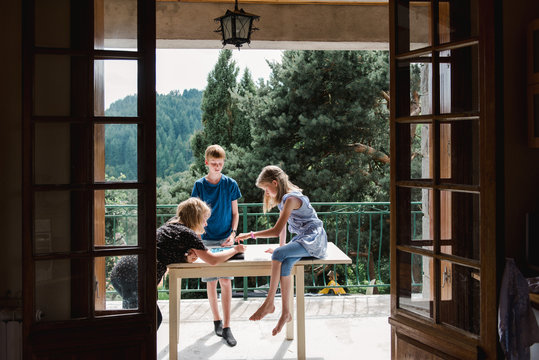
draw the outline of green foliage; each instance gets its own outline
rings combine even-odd
[[[124,180],[137,180],[137,124],[105,124],[105,172],[107,176],[119,178],[123,176]]]
[[[248,68],[246,68],[240,81],[237,87],[237,92],[233,94],[233,105],[236,113],[236,117],[233,129],[233,136],[232,143],[243,148],[249,148],[252,141],[249,117],[242,111],[238,107],[241,101],[246,104],[250,103],[256,95],[257,90]]]
[[[281,64],[271,63],[272,73],[269,84],[260,84],[256,96],[244,96],[238,107],[250,120],[253,141],[249,147],[233,147],[227,165],[230,175],[238,181],[246,202],[261,201],[261,192],[253,186],[254,180],[263,166],[270,164],[281,166],[287,173],[292,181],[302,188],[312,201],[375,201],[388,199],[389,186],[389,167],[375,160],[367,154],[354,152],[348,144],[359,143],[370,146],[383,153],[389,154],[389,138],[388,109],[380,92],[389,88],[388,52],[358,51],[284,51]]]
[[[201,109],[203,113],[202,118],[204,129],[194,135],[191,144],[195,159],[192,171],[201,176],[206,173],[204,161],[204,152],[208,145],[218,144],[228,151],[234,143],[241,147],[246,147],[251,143],[250,126],[250,120],[238,109],[238,104],[242,99],[253,95],[257,91],[248,69],[244,73],[238,85],[237,80],[239,70],[232,58],[232,51],[228,49],[222,49],[214,68],[208,75],[207,86],[203,94]]]
[[[281,63],[269,63],[272,71],[269,81],[260,80],[255,84],[248,69],[237,83],[239,70],[232,58],[232,52],[227,49],[221,51],[215,67],[208,75],[208,87],[202,92],[194,90],[157,95],[157,204],[177,203],[189,197],[194,181],[205,174],[204,151],[208,144],[217,143],[223,146],[228,153],[223,172],[237,180],[243,195],[243,202],[260,202],[263,193],[254,185],[257,176],[264,165],[273,164],[281,166],[295,183],[314,201],[386,201],[389,196],[389,166],[378,161],[369,154],[355,152],[350,144],[361,143],[385,154],[389,154],[389,140],[388,109],[381,92],[389,89],[388,52],[372,51],[284,51]],[[135,141],[125,141],[125,137],[136,139],[136,126],[107,137],[107,174],[118,176],[122,173],[128,178],[136,178],[136,167],[120,154],[132,154],[136,152]],[[133,96],[112,104],[106,115],[123,116],[132,114],[137,98]],[[419,147],[417,135],[414,140],[414,149]],[[417,163],[412,171],[417,172],[421,167]],[[418,69],[413,68],[412,75],[417,77]],[[414,131],[422,131],[419,125]]]
[[[187,170],[193,160],[193,156],[190,145],[190,138],[192,134],[202,128],[201,118],[202,114],[201,110],[202,92],[195,89],[185,90],[182,95],[177,90],[165,95],[158,94],[156,100],[156,169],[157,177],[161,178]],[[129,124],[115,124],[106,126],[105,151],[106,175],[117,177],[124,173],[126,180],[137,180],[137,125]],[[137,107],[136,96],[132,95],[113,103],[106,112],[106,116],[135,116]]]
[[[106,245],[137,245],[138,238],[137,215],[138,194],[136,190],[128,189],[130,190],[105,190],[106,219],[105,224],[105,239]],[[115,177],[106,175],[105,180],[111,182],[124,181],[126,177],[121,173],[119,177]]]
[[[235,63],[232,59],[232,51],[229,49],[224,49],[220,51],[218,59],[213,70],[208,74],[207,81],[207,86],[203,94],[201,107],[203,112],[202,119],[204,130],[196,134],[192,142],[192,147],[195,157],[195,168],[197,172],[201,174],[205,172],[204,157],[204,153],[207,146],[211,144],[218,144],[222,146],[226,149],[232,141],[232,133],[235,117],[231,93],[236,87],[237,76],[239,71]]]
[[[187,170],[193,159],[190,143],[190,138],[194,133],[202,128],[201,118],[202,114],[201,108],[202,92],[195,89],[185,90],[182,95],[177,91],[173,91],[166,95],[158,95],[156,106],[157,125],[156,132],[156,172],[158,177],[163,177]]]

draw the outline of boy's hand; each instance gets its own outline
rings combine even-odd
[[[233,246],[235,241],[234,242],[235,236],[234,238],[234,233],[231,233],[231,234],[226,241],[221,244],[221,247],[226,247]]]

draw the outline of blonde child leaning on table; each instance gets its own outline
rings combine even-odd
[[[206,203],[198,198],[189,198],[178,205],[175,217],[174,217],[157,230],[157,283],[159,283],[167,270],[167,265],[174,263],[185,262],[194,262],[198,258],[211,265],[215,265],[224,262],[236,254],[245,252],[245,246],[241,244],[236,245],[231,249],[223,251],[219,253],[213,253],[205,246],[199,236],[204,233],[204,229],[211,214],[211,209]],[[158,307],[158,327],[162,317]]]
[[[274,336],[281,331],[284,325],[292,319],[290,310],[291,286],[291,270],[294,264],[303,257],[311,257],[322,258],[326,256],[327,244],[327,235],[323,227],[323,223],[318,217],[307,196],[303,195],[301,189],[289,181],[287,174],[277,166],[265,166],[259,175],[255,185],[264,191],[263,204],[264,213],[276,206],[280,209],[280,215],[275,225],[271,228],[266,230],[239,234],[236,238],[237,242],[250,238],[267,238],[279,236],[279,248],[265,250],[272,254],[270,286],[265,301],[255,313],[249,319],[254,321],[259,320],[275,310],[274,299],[280,280],[281,288],[282,312],[277,324],[272,332]],[[289,231],[296,234],[286,245],[286,226],[287,222]]]
[[[156,233],[157,241],[157,284],[159,284],[167,270],[167,265],[174,263],[194,262],[199,258],[212,266],[223,262],[238,253],[243,253],[245,249],[244,245],[238,244],[232,249],[216,254],[207,249],[200,239],[200,234],[204,233],[204,227],[211,213],[209,206],[199,198],[190,198],[180,203],[177,208],[176,215],[165,224],[158,228]],[[121,256],[111,272],[111,283],[122,299],[122,307],[125,309],[138,308],[138,259],[136,255]],[[162,315],[157,305],[157,328],[162,323]]]

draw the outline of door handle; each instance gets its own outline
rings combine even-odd
[[[449,271],[447,266],[446,265],[443,273],[442,282],[441,288],[442,286],[442,289],[445,285],[446,284],[450,285],[451,279],[451,272]]]

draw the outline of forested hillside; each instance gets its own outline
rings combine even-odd
[[[156,134],[156,145],[157,177],[162,178],[188,169],[193,159],[190,143],[190,136],[196,131],[202,129],[201,114],[202,91],[191,89],[183,92],[173,91],[165,95],[158,94],[156,101],[156,117],[157,121]],[[136,179],[136,157],[132,156],[136,151],[136,125],[114,125],[106,127],[106,144],[105,153],[107,166],[106,170],[107,176],[112,176],[117,178],[123,173],[127,179]],[[136,107],[136,96],[132,95],[112,103],[106,112],[106,116],[133,116],[137,114]]]

